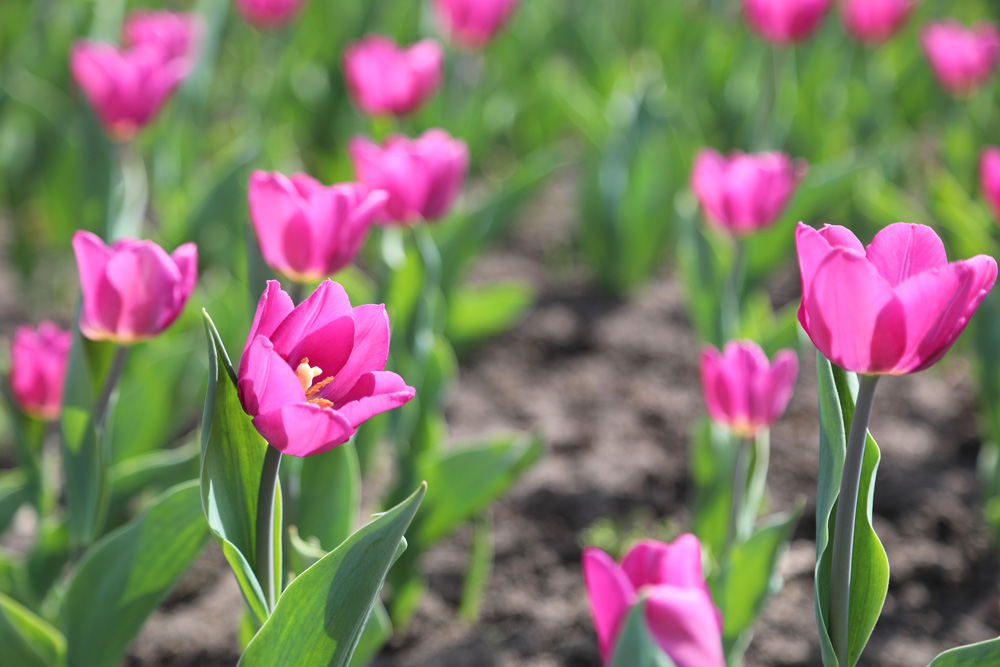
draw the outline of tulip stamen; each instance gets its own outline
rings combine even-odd
[[[295,374],[303,390],[307,395],[315,378],[322,374],[322,370],[318,367],[313,367],[309,365],[308,358],[304,357],[295,370]]]
[[[333,402],[326,399],[318,398],[314,398],[307,400],[307,403],[315,404],[322,408],[333,408],[334,406]]]
[[[332,375],[315,384],[314,384],[308,388],[305,392],[307,398],[310,398],[331,382],[335,378]]]

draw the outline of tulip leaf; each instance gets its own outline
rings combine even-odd
[[[272,667],[276,665],[327,665],[331,667],[347,667],[362,636],[365,625],[387,574],[403,542],[403,535],[415,515],[426,490],[426,484],[422,484],[409,498],[359,530],[290,583],[279,599],[273,612],[246,649],[239,663],[240,667]]]
[[[648,628],[645,611],[646,601],[644,597],[640,597],[630,610],[623,626],[618,635],[609,667],[675,667],[674,663],[659,646],[655,641]]]
[[[195,481],[169,489],[147,512],[109,534],[91,548],[79,565],[68,587],[61,612],[69,648],[67,667],[114,667],[118,662],[150,613],[155,610],[181,576],[203,552],[208,534],[201,512],[200,495]]]
[[[191,479],[198,475],[199,443],[191,442],[180,447],[152,452],[131,458],[115,465],[110,469],[112,511],[128,502],[135,495],[145,490],[152,489],[160,490]]]
[[[838,666],[828,627],[828,618],[833,537],[840,483],[846,450],[846,435],[853,417],[856,386],[853,377],[818,355],[818,370],[820,417],[820,459],[817,498],[817,559],[815,575],[815,603],[823,665]],[[870,636],[880,614],[888,588],[889,566],[885,551],[872,526],[872,508],[876,473],[880,459],[880,451],[873,438],[868,434],[863,461],[852,558],[848,631],[848,662],[840,667],[854,667]]]
[[[18,467],[24,473],[27,498],[37,508],[44,506],[42,485],[43,481],[41,459],[47,424],[43,421],[24,415],[14,402],[9,382],[0,382],[0,394],[8,408],[13,434]]]
[[[939,655],[930,663],[929,667],[981,667],[987,665],[995,665],[1000,664],[1000,637],[992,640],[977,643],[951,649]]]
[[[235,375],[224,347],[209,316],[204,313],[209,349],[209,376],[202,430],[201,477],[201,492],[203,508],[209,525],[232,568],[248,605],[260,624],[266,619],[268,606],[261,586],[254,572],[256,545],[256,522],[258,494],[267,444],[253,426],[251,418],[242,409],[235,386]]]
[[[29,490],[26,484],[26,476],[22,470],[17,469],[0,474],[0,534],[8,527],[21,505],[29,499]]]
[[[66,664],[66,639],[46,621],[6,595],[0,592],[0,644],[3,648],[3,664],[21,667],[60,667]]]
[[[366,667],[386,643],[392,638],[393,630],[389,615],[381,601],[376,600],[365,626],[353,656],[348,667]]]
[[[505,332],[523,315],[534,299],[534,291],[530,285],[522,281],[503,281],[484,286],[463,288],[456,289],[450,297],[446,333],[447,338],[456,346],[468,345]]]
[[[299,481],[300,488],[297,518],[298,531],[303,539],[316,538],[320,546],[327,551],[332,550],[351,534],[360,516],[360,495],[361,475],[356,451],[353,442],[349,441],[325,453],[302,459]]]

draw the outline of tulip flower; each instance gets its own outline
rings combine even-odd
[[[924,370],[940,360],[963,331],[976,308],[994,284],[998,272],[995,259],[982,255],[948,264],[943,243],[931,228],[922,225],[897,223],[882,229],[867,248],[845,227],[826,225],[819,231],[800,223],[796,232],[803,298],[798,313],[799,321],[820,352],[842,368],[862,374],[905,374]]]
[[[268,29],[280,27],[291,21],[295,17],[305,4],[305,0],[235,0],[236,7],[246,22],[260,29]]]
[[[642,541],[625,555],[620,565],[600,549],[589,548],[584,551],[582,562],[584,578],[601,654],[606,664],[611,662],[617,640],[630,609],[644,595],[646,600],[646,619],[651,636],[677,667],[723,667],[725,663],[721,639],[722,619],[712,600],[702,572],[700,543],[695,535],[684,534],[670,544],[653,541]]]
[[[989,146],[982,151],[979,164],[980,170],[980,182],[982,191],[996,216],[1000,219],[1000,148],[993,146]]]
[[[152,45],[160,48],[167,58],[191,58],[197,51],[204,27],[199,15],[191,13],[176,13],[168,11],[136,11],[131,13],[124,22],[122,35],[124,47],[130,48],[146,45]]]
[[[742,0],[743,11],[747,21],[754,30],[768,41],[778,44],[788,44],[803,41],[812,35],[819,25],[833,0]]]
[[[11,347],[10,384],[13,400],[22,411],[33,417],[49,421],[58,419],[60,413],[62,396],[72,337],[71,333],[62,329],[52,322],[43,322],[35,329],[23,325],[16,330]]]
[[[740,236],[768,227],[776,222],[794,193],[806,170],[805,162],[791,159],[783,153],[775,152],[757,154],[731,153],[727,158],[712,149],[703,149],[696,155],[692,176],[692,187],[705,213],[708,222],[714,226]]]
[[[276,281],[269,281],[258,306],[239,366],[237,388],[244,410],[253,417],[253,424],[270,445],[282,453],[302,457],[320,454],[347,441],[362,422],[375,415],[402,405],[414,397],[415,391],[396,374],[384,370],[389,350],[389,322],[384,305],[363,305],[352,308],[347,294],[338,283],[326,280],[297,307]]]
[[[943,87],[954,95],[967,95],[992,76],[1000,60],[1000,32],[994,24],[984,23],[969,29],[954,20],[929,25],[922,31],[921,38],[923,48],[936,76]]]
[[[884,42],[900,29],[915,6],[913,0],[846,0],[841,6],[841,17],[846,30],[857,39],[863,42],[874,44]]]
[[[138,130],[152,121],[170,96],[189,72],[191,60],[186,57],[170,57],[159,45],[143,44],[123,50],[108,44],[84,41],[74,44],[71,54],[71,67],[74,78],[86,96],[108,134],[115,140],[124,141],[131,139]]]
[[[76,231],[73,241],[83,297],[80,321],[81,334],[93,340],[107,340],[122,344],[130,344],[157,336],[176,320],[194,289],[197,276],[197,248],[192,242],[179,246],[171,256],[153,242],[122,238],[108,247],[98,236],[86,231]]]
[[[509,19],[518,4],[518,0],[434,0],[434,7],[443,30],[451,41],[463,48],[471,50],[483,49]]]
[[[781,416],[791,398],[798,371],[798,359],[793,350],[781,350],[775,357],[773,366],[757,343],[747,340],[728,342],[722,354],[712,345],[703,347],[700,363],[703,396],[709,414],[714,421],[725,425],[741,438],[753,439],[760,429],[770,426]]]
[[[408,224],[420,219],[431,221],[441,218],[448,212],[461,189],[468,169],[468,151],[464,142],[454,139],[445,130],[431,129],[415,140],[393,134],[382,147],[362,137],[355,137],[349,142],[348,150],[358,179],[373,189],[383,189],[389,193],[385,214],[387,221],[397,224]]]
[[[371,115],[389,114],[399,116],[409,114],[415,110],[437,91],[442,81],[443,50],[434,40],[423,40],[407,48],[400,48],[390,39],[375,34],[348,46],[344,53],[343,64],[347,86],[356,105],[365,113]]]
[[[388,195],[382,190],[371,190],[362,184],[348,183],[324,186],[308,175],[298,174],[287,177],[277,172],[254,171],[249,180],[249,206],[251,219],[265,260],[271,268],[297,282],[310,283],[331,275],[350,264],[358,254],[375,219],[381,215]]]

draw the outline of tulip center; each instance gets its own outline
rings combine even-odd
[[[295,374],[305,394],[308,403],[312,403],[324,408],[333,408],[333,403],[326,399],[315,397],[317,393],[334,379],[332,375],[315,384],[314,380],[322,374],[322,369],[314,366],[310,366],[308,358],[303,358],[299,365],[295,368]]]

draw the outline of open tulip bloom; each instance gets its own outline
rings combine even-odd
[[[955,21],[928,24],[921,33],[922,46],[938,80],[945,89],[956,95],[967,95],[992,76],[1000,62],[1000,32],[996,25],[985,23],[969,28]]]
[[[817,29],[833,0],[742,0],[743,11],[747,21],[754,30],[768,41],[778,44],[789,44],[805,40]]]
[[[700,541],[693,535],[685,533],[669,544],[648,540],[639,543],[626,554],[619,565],[604,551],[594,548],[585,549],[582,561],[584,578],[601,654],[606,664],[610,664],[626,618],[632,606],[644,598],[647,628],[655,642],[677,667],[723,667],[725,663],[721,638],[723,626],[721,616],[713,603],[702,570]]]
[[[517,7],[519,0],[434,0],[434,6],[440,23],[451,41],[464,48],[472,50],[482,49],[504,25]]]
[[[35,329],[23,325],[16,330],[11,347],[10,386],[13,400],[21,410],[32,417],[49,421],[56,420],[59,416],[72,335],[51,322],[43,322]]]
[[[356,105],[366,114],[402,116],[413,112],[437,91],[442,81],[443,52],[438,43],[432,40],[423,40],[405,48],[398,47],[391,39],[378,35],[372,35],[348,46],[344,51],[343,64],[347,86]]]

